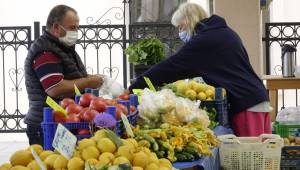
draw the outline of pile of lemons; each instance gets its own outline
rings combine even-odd
[[[174,81],[173,85],[175,88],[176,92],[192,100],[209,101],[211,101],[215,99],[215,87],[212,86],[204,83],[200,83],[195,80],[187,80],[189,81],[183,80],[179,80],[175,82]],[[223,96],[226,96],[226,92],[223,88]]]
[[[117,147],[115,143],[107,137],[104,130],[98,130],[92,138],[82,140],[78,142],[72,158],[68,160],[57,152],[55,151],[45,150],[39,145],[31,145],[37,153],[41,159],[47,170],[80,170],[89,169],[89,167],[93,167],[97,168],[105,166],[110,166],[114,165],[127,164],[131,165],[133,170],[172,170],[173,168],[171,162],[167,159],[158,159],[155,153],[151,152],[148,148],[139,146],[136,140],[132,138],[126,139],[121,139],[124,144],[119,147]],[[30,147],[24,150],[16,151],[10,158],[10,162],[0,165],[0,170],[40,170],[37,161],[33,157],[30,151]]]

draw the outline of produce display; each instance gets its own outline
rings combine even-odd
[[[284,145],[287,146],[300,146],[300,137],[290,136],[286,138],[283,138],[284,142]]]
[[[55,151],[45,150],[39,145],[32,145],[32,146],[48,170],[98,170],[143,170],[141,169],[150,170],[160,169],[165,170],[169,170],[173,169],[171,162],[169,160],[162,158],[161,159],[157,158],[156,154],[150,151],[149,149],[138,144],[136,140],[131,138],[127,139],[121,139],[116,137],[113,132],[106,130],[100,130],[91,138],[82,140],[78,142],[72,158],[68,160],[59,153]],[[29,148],[17,151],[12,155],[10,157],[10,162],[0,165],[0,170],[38,170],[40,169],[36,160],[34,160]]]
[[[136,110],[135,106],[131,105],[129,112],[127,107],[117,102],[120,101],[129,100],[129,95],[125,93],[121,95],[116,99],[105,99],[101,97],[97,97],[90,93],[86,93],[81,96],[78,104],[76,104],[74,100],[70,98],[63,99],[60,103],[61,107],[65,109],[67,113],[67,116],[63,113],[58,111],[54,111],[52,112],[54,122],[58,123],[62,123],[69,122],[67,123],[88,122],[94,122],[97,126],[106,127],[113,127],[118,119],[119,121],[121,117],[121,113],[127,115],[130,113],[134,113]],[[116,113],[115,118],[111,115],[105,113],[107,106],[116,106]],[[89,130],[85,129],[78,129],[77,134],[84,135],[89,134]]]
[[[199,109],[199,103],[190,100],[186,98],[177,97],[173,91],[169,89],[164,89],[160,91],[155,92],[145,89],[143,93],[140,97],[140,104],[138,107],[140,119],[140,124],[148,124],[151,128],[155,128],[155,126],[158,126],[163,123],[168,123],[174,125],[183,125],[193,120],[197,120],[201,123],[202,129],[206,128],[210,125],[210,121],[207,113],[205,110]]]
[[[135,130],[136,137],[135,138],[139,144],[150,149],[160,158],[167,158],[173,162],[177,161],[182,162],[186,162],[193,161],[205,156],[211,156],[211,149],[218,146],[219,142],[218,140],[211,130],[207,129],[204,129],[199,120],[195,120],[183,126],[176,126],[165,123],[158,128],[154,129],[148,129],[148,126],[138,127]]]
[[[173,91],[177,96],[186,97],[192,100],[209,101],[211,101],[215,99],[215,87],[212,86],[201,82],[196,81],[198,80],[188,79],[190,80],[179,80],[173,83],[167,84],[162,88],[167,88],[173,90]],[[223,88],[223,96],[226,96],[226,92]]]

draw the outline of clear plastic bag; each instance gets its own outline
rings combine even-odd
[[[300,125],[300,106],[296,106],[298,107],[288,107],[278,112],[276,119],[276,121],[282,124],[291,125]]]
[[[104,75],[105,76],[101,76],[103,79],[103,83],[99,90],[99,95],[104,97],[107,98],[114,98],[120,95],[124,92],[124,89],[122,85],[115,80],[109,77]]]

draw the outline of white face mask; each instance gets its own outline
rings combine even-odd
[[[78,31],[70,31],[66,30],[62,25],[61,27],[66,31],[66,35],[62,37],[59,37],[59,41],[60,41],[67,45],[67,46],[71,46],[75,44],[78,39]]]

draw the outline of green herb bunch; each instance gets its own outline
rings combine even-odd
[[[135,64],[135,65],[139,64],[148,65],[153,65],[161,61],[165,58],[164,45],[158,38],[152,37],[144,39],[143,39],[134,44],[130,44],[125,50],[125,54],[127,54],[129,58],[129,62]]]

